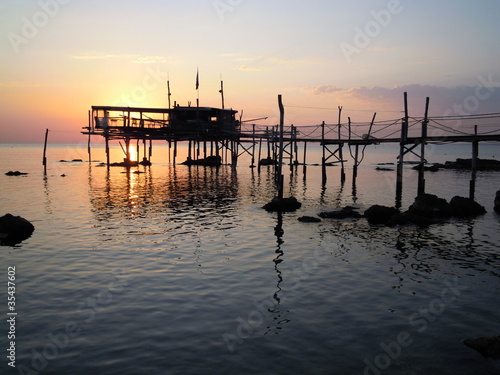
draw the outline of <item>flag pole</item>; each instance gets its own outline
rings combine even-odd
[[[199,70],[197,66],[196,82],[197,99],[197,107],[199,107]]]

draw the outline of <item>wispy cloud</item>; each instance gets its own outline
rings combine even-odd
[[[339,88],[332,85],[319,85],[321,86],[313,87],[306,87],[302,88],[302,91],[305,91],[313,94],[314,95],[330,94],[333,93],[345,91],[341,88]]]

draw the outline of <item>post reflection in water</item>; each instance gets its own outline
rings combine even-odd
[[[276,238],[276,243],[277,243],[275,252],[276,256],[273,260],[274,265],[274,269],[277,275],[277,279],[276,290],[272,297],[275,302],[275,306],[267,310],[273,314],[273,320],[272,325],[267,326],[264,335],[271,333],[274,329],[274,334],[278,334],[281,329],[283,324],[289,323],[291,320],[285,317],[289,311],[281,307],[282,300],[285,301],[286,297],[281,287],[282,282],[284,281],[282,272],[278,266],[284,261],[284,252],[282,249],[284,232],[283,227],[283,213],[278,211],[277,214],[277,224],[274,228],[274,234]]]

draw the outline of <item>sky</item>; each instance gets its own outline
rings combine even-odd
[[[185,106],[199,97],[201,106],[221,106],[220,81],[224,81],[225,107],[238,110],[244,120],[265,117],[259,124],[277,124],[279,116],[277,97],[282,94],[285,110],[285,123],[299,126],[338,122],[338,107],[342,106],[343,122],[349,116],[354,121],[368,121],[376,111],[378,120],[402,118],[404,92],[408,92],[411,116],[423,116],[426,96],[430,97],[430,116],[500,112],[500,49],[498,45],[500,1],[494,0],[286,0],[120,0],[1,0],[0,8],[0,143],[21,143],[42,142],[46,128],[50,129],[51,142],[76,143],[86,139],[79,131],[88,123],[88,110],[94,105],[168,107],[166,81],[170,82],[172,101]],[[199,90],[194,89],[197,70],[199,74]]]

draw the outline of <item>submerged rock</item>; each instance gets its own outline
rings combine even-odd
[[[439,164],[432,164],[434,165],[426,166],[424,164],[423,170],[425,171],[436,172],[440,170]],[[412,168],[414,170],[419,170],[421,166],[417,165]]]
[[[270,165],[276,165],[277,163],[278,162],[270,157],[266,157],[268,158],[261,159],[259,162],[260,165],[265,165],[263,166]]]
[[[313,223],[321,222],[322,221],[321,219],[317,217],[307,216],[303,216],[298,218],[298,221],[302,222]]]
[[[467,339],[462,342],[467,346],[479,352],[485,357],[493,358],[496,359],[500,359],[500,336],[493,337],[484,337],[473,339]]]
[[[428,226],[432,224],[439,223],[444,221],[444,219],[434,218],[425,217],[412,214],[407,212],[397,213],[390,218],[385,224],[388,226],[404,225],[408,225],[412,224],[417,226],[424,227]]]
[[[326,212],[322,212],[318,215],[323,218],[343,219],[350,218],[361,218],[362,216],[360,213],[356,211],[357,209],[351,206],[347,206],[339,210]]]
[[[390,207],[379,205],[373,205],[365,211],[364,215],[367,219],[370,224],[385,224],[395,215],[400,211],[394,207]]]
[[[494,210],[498,213],[500,213],[500,190],[496,192],[496,194],[494,202]]]
[[[31,236],[35,228],[29,221],[19,216],[14,216],[8,213],[1,217],[0,218],[0,241],[1,245],[12,246],[21,242]]]
[[[467,159],[457,158],[455,162],[449,161],[445,162],[445,164],[436,164],[440,167],[450,169],[472,169],[472,159]],[[476,166],[477,170],[489,170],[500,171],[500,161],[493,159],[484,159],[476,158]]]
[[[285,198],[281,198],[276,197],[272,199],[273,200],[262,207],[267,211],[274,212],[278,211],[287,212],[291,212],[296,210],[301,207],[301,203],[294,197]]]
[[[429,194],[421,194],[415,198],[414,202],[409,208],[407,212],[411,214],[424,217],[435,218],[447,218],[452,216],[452,208],[450,204],[443,198],[439,198],[435,195]]]
[[[208,157],[201,159],[193,160],[190,158],[186,158],[188,159],[180,164],[186,165],[190,165],[211,166],[218,166],[222,165],[222,160],[220,156],[209,156]]]
[[[473,217],[487,213],[484,207],[475,201],[465,197],[456,196],[451,199],[450,204],[452,211],[453,216],[460,217]]]
[[[29,174],[27,172],[13,171],[9,171],[5,173],[5,175],[10,176],[16,176],[25,175]]]

